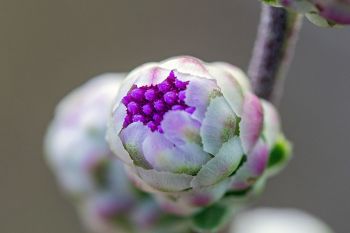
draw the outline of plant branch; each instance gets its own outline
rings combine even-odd
[[[272,7],[263,4],[259,28],[257,38],[248,70],[248,74],[251,80],[254,92],[260,97],[270,101],[275,100],[279,97],[282,87],[282,81],[287,72],[288,68],[293,56],[296,42],[298,37],[298,33],[301,27],[302,17],[296,13],[290,12],[283,8]],[[277,84],[281,88],[276,88]]]

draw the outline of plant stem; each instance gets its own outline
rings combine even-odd
[[[262,4],[262,10],[259,28],[257,38],[248,70],[248,74],[251,80],[254,92],[260,97],[270,101],[275,100],[280,96],[282,81],[287,72],[290,63],[292,59],[299,31],[301,26],[302,18],[299,14],[291,12],[283,8],[272,7]],[[280,88],[275,88],[278,80]]]

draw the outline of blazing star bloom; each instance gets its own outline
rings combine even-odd
[[[72,92],[61,101],[56,109],[55,116],[49,127],[45,140],[46,157],[60,184],[65,193],[72,198],[78,209],[84,224],[90,230],[97,233],[112,233],[133,232],[140,232],[135,227],[141,227],[143,232],[154,227],[162,213],[159,208],[151,198],[135,189],[128,179],[121,162],[111,152],[105,138],[109,113],[120,84],[125,75],[121,74],[105,74],[93,79]],[[147,211],[143,210],[147,207]]]
[[[145,191],[154,193],[162,199],[172,200],[171,204],[163,204],[176,213],[181,212],[176,208],[183,206],[196,208],[206,206],[222,198],[227,191],[241,191],[250,189],[260,177],[267,176],[270,161],[274,161],[270,171],[281,166],[288,156],[280,154],[272,160],[270,154],[277,145],[286,145],[280,129],[278,114],[273,106],[252,94],[248,80],[241,70],[226,63],[205,63],[193,57],[177,57],[158,63],[152,63],[141,66],[130,73],[122,85],[113,108],[107,136],[111,148],[125,164],[129,175],[137,186]],[[192,210],[185,210],[182,214],[191,214]]]
[[[346,25],[350,24],[350,0],[262,0],[270,5],[277,6],[281,6],[290,8],[306,15],[309,20],[317,25],[322,26],[333,26],[337,24],[342,25]]]
[[[318,219],[302,211],[293,209],[283,209],[261,208],[244,213],[238,214],[233,222],[231,232],[234,233],[294,233],[331,233],[333,232],[328,226]]]

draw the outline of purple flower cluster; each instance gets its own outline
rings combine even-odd
[[[139,121],[148,126],[153,131],[157,130],[158,132],[163,133],[163,131],[160,124],[165,113],[170,110],[183,110],[191,114],[195,111],[195,108],[185,104],[186,88],[190,81],[185,82],[179,81],[172,70],[168,77],[162,82],[156,85],[144,86],[138,87],[135,85],[122,100],[122,103],[127,107],[127,115],[124,120],[123,127],[125,128],[131,123]]]

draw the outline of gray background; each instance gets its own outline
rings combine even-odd
[[[1,124],[0,137],[0,233],[74,233],[83,232],[72,207],[60,193],[53,178],[42,157],[42,139],[46,126],[52,115],[54,106],[65,93],[95,75],[108,71],[127,71],[147,61],[157,61],[174,55],[190,54],[208,61],[224,60],[245,68],[248,63],[256,31],[260,8],[257,0],[178,0],[174,1],[158,0],[137,1],[127,0],[22,0],[0,0],[0,120]],[[256,204],[267,206],[292,206],[304,209],[327,221],[337,232],[344,233],[349,232],[350,162],[349,146],[350,116],[349,100],[350,96],[350,27],[339,30],[320,29],[305,21],[292,67],[287,79],[284,97],[280,105],[285,131],[295,146],[295,157],[283,173],[270,181],[266,191]]]

